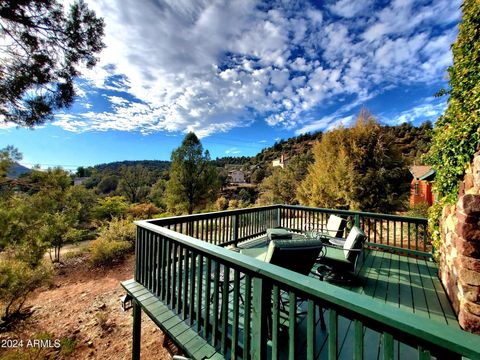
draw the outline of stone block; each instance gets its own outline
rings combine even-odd
[[[451,214],[445,219],[444,224],[444,226],[448,235],[448,232],[453,232],[455,229],[457,221],[456,220],[454,215],[452,214]]]
[[[476,243],[468,241],[454,234],[451,239],[455,242],[455,246],[459,255],[462,255],[476,258],[480,258],[480,247],[478,242]]]
[[[472,171],[474,186],[480,189],[480,156],[477,152],[474,157]]]
[[[480,195],[466,194],[459,199],[457,203],[457,211],[459,210],[466,214],[467,215],[480,215]]]
[[[456,226],[456,230],[455,231],[458,235],[466,240],[471,241],[480,241],[480,226],[476,223],[468,223],[458,222]]]
[[[459,210],[458,209],[455,215],[456,223],[456,224],[465,223],[471,224],[475,224],[480,227],[480,216],[478,215],[467,215],[463,212]]]
[[[458,272],[458,278],[462,280],[461,281],[462,283],[471,285],[476,286],[480,286],[480,273],[479,273],[475,271],[464,268],[460,268]]]
[[[459,285],[459,292],[463,297],[466,301],[475,302],[479,302],[480,300],[480,287],[466,284],[464,284],[460,282]]]
[[[442,219],[445,219],[451,212],[452,205],[445,205],[442,210]]]
[[[461,267],[480,273],[480,259],[467,256],[460,255],[459,257],[458,255],[459,264]]]
[[[463,183],[462,183],[465,190],[466,191],[473,188],[474,186],[474,181],[473,174],[470,172],[465,175]]]
[[[466,309],[462,308],[459,313],[458,318],[460,326],[465,330],[473,333],[480,334],[480,316],[478,316],[467,311]]]

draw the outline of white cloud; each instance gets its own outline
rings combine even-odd
[[[373,0],[351,1],[353,0],[341,0],[332,5],[326,7],[335,14],[347,18],[351,18],[360,14],[366,11],[372,6]]]
[[[353,121],[355,117],[352,115],[343,117],[336,115],[327,116],[322,118],[318,120],[313,121],[299,129],[295,131],[297,135],[315,131],[324,130],[328,131],[339,127],[340,126],[349,126]]]
[[[458,20],[460,0],[412,1],[393,1],[379,8],[371,0],[354,2],[341,0],[321,11],[306,1],[292,2],[278,1],[267,5],[254,0],[208,1],[171,0],[124,2],[117,0],[88,0],[89,4],[106,22],[105,50],[97,67],[85,72],[84,78],[92,88],[104,95],[112,109],[99,111],[88,95],[81,94],[85,112],[69,116],[59,116],[55,124],[71,131],[105,130],[112,129],[148,133],[157,131],[176,132],[194,131],[201,136],[250,125],[255,117],[264,116],[268,125],[295,128],[317,127],[323,120],[308,122],[319,107],[330,105],[339,97],[348,97],[352,101],[335,112],[334,121],[348,118],[348,111],[390,87],[422,83],[430,84],[443,80],[446,67],[451,63],[450,46],[455,37],[454,22]],[[341,17],[340,21],[333,22],[331,13]],[[87,89],[82,83],[83,93]]]
[[[434,122],[437,118],[443,114],[447,106],[447,100],[440,100],[432,98],[427,98],[422,101],[422,104],[416,106],[408,110],[402,112],[390,118],[383,118],[381,122],[391,125],[397,125],[403,123],[422,122],[428,120]]]
[[[231,148],[226,150],[225,149],[225,154],[238,154],[242,152],[238,149],[239,148],[234,147]]]
[[[1,118],[0,121],[0,129],[3,130],[11,129],[16,127],[17,125],[11,122],[4,122]]]

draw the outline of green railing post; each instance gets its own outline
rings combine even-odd
[[[354,220],[355,226],[359,227],[360,229],[360,216],[359,214],[355,214],[354,216]]]
[[[140,360],[140,355],[141,333],[141,307],[136,300],[133,300],[133,328],[132,352],[132,360]]]
[[[234,230],[233,239],[235,246],[236,246],[238,242],[239,228],[238,230],[239,222],[238,214],[235,214],[233,220],[233,228]]]
[[[275,210],[277,210],[276,217],[276,227],[280,227],[281,225],[281,208],[280,206]]]
[[[264,279],[258,278],[254,278],[253,281],[252,298],[253,302],[252,311],[252,359],[267,359],[267,353],[268,325],[267,323],[269,315],[269,309],[271,301],[271,292]]]

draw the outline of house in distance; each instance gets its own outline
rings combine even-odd
[[[413,177],[410,187],[410,207],[422,203],[427,203],[430,207],[433,203],[434,198],[432,192],[432,185],[431,181],[435,178],[435,171],[430,166],[418,165],[412,165],[409,169]]]
[[[275,167],[281,167],[282,169],[288,164],[289,160],[289,159],[284,156],[284,154],[282,154],[280,158],[281,159],[276,159],[272,161],[272,166]]]
[[[244,183],[246,182],[245,178],[245,174],[243,171],[239,170],[233,170],[229,171],[229,182],[232,183],[236,184],[237,183]]]

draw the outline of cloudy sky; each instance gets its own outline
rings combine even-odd
[[[73,108],[57,115],[53,123],[34,131],[4,127],[0,132],[0,147],[11,143],[24,152],[24,164],[63,165],[70,168],[117,160],[150,159],[168,159],[172,150],[180,144],[185,132],[195,131],[214,157],[252,155],[279,139],[351,123],[362,106],[366,107],[384,124],[407,122],[418,124],[426,120],[435,121],[445,108],[446,98],[434,98],[433,94],[447,85],[446,69],[452,62],[450,47],[457,35],[457,25],[461,15],[459,0],[404,0],[276,1],[226,0],[222,1],[192,0],[88,0],[89,5],[106,23],[105,49],[96,68],[85,72],[77,83],[79,96]]]

